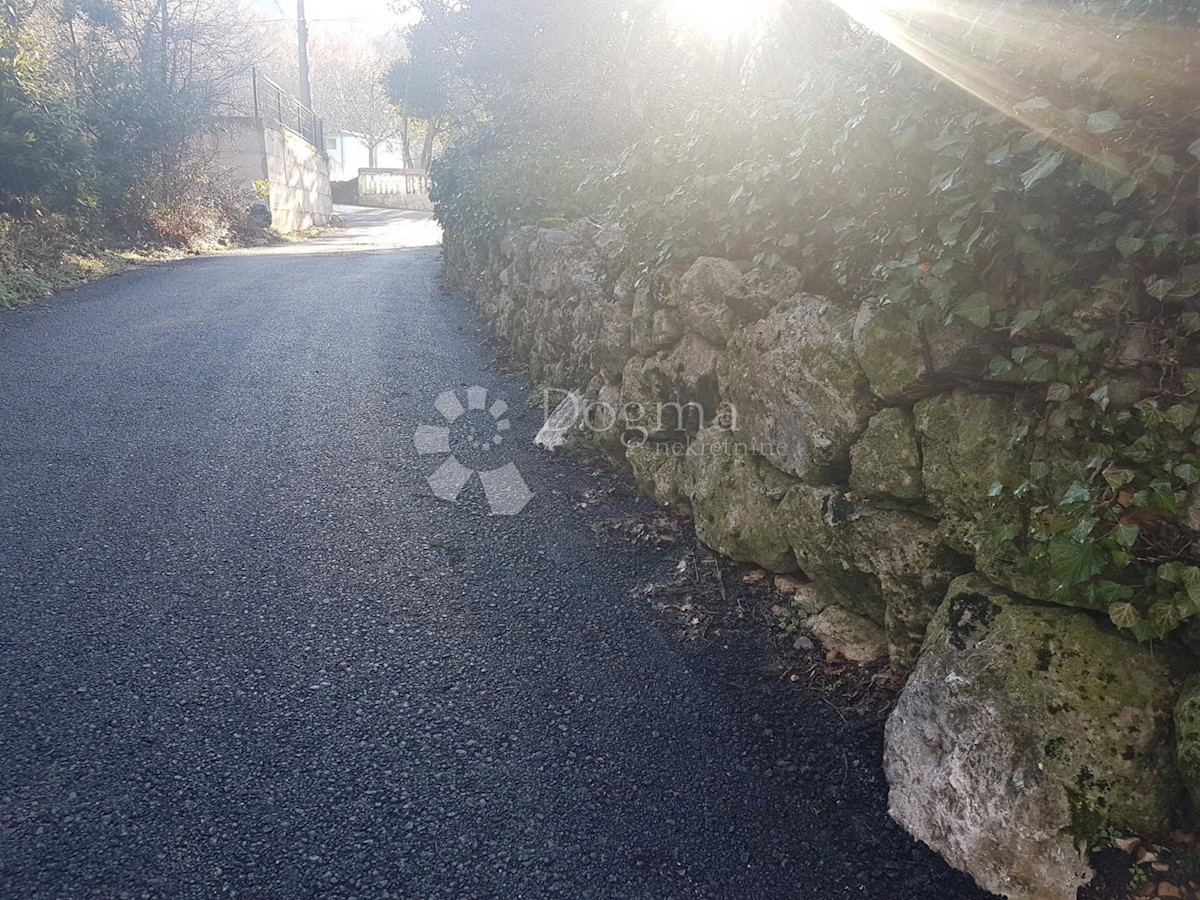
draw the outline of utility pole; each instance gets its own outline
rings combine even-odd
[[[312,110],[312,98],[309,72],[308,49],[308,33],[305,13],[304,0],[297,0],[297,24],[299,47],[299,66],[301,102],[307,109]]]

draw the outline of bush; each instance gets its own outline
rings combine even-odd
[[[330,183],[333,202],[339,204],[349,204],[353,205],[358,203],[358,177],[349,180]]]
[[[45,61],[19,45],[13,32],[0,25],[0,213],[31,215],[44,210],[72,211],[79,201],[79,186],[87,182],[94,173],[89,150],[78,115],[50,79]]]

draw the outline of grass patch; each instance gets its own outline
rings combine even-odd
[[[191,240],[187,249],[165,244],[134,244],[103,235],[91,240],[81,239],[65,220],[52,217],[23,220],[0,216],[0,309],[16,306],[105,277],[122,273],[142,263],[181,258],[189,253],[308,240],[331,229],[324,228],[283,236],[271,231],[247,227],[221,229],[213,234]]]

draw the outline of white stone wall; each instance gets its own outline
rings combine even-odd
[[[417,170],[370,168],[361,168],[358,174],[358,198],[360,204],[366,206],[419,211],[433,211],[433,205],[429,196],[430,179],[428,173]]]

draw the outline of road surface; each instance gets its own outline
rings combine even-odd
[[[886,818],[878,725],[843,723],[828,706],[758,679],[756,654],[687,644],[630,589],[670,572],[679,549],[648,550],[596,533],[596,520],[650,510],[636,498],[580,510],[579,494],[613,479],[531,448],[541,416],[525,407],[529,383],[501,371],[464,299],[442,289],[435,227],[419,214],[346,210],[350,229],[311,242],[149,266],[0,316],[0,897],[11,898],[691,898],[948,898],[980,896]],[[415,451],[416,428],[445,425],[436,398],[477,385],[509,405],[503,443],[479,454],[514,464],[534,497],[518,516],[493,516],[476,480],[452,503],[435,497],[427,478],[445,460]]]

